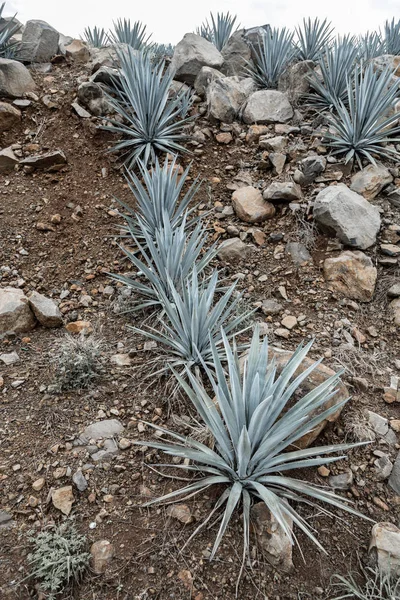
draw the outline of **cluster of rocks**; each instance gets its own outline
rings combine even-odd
[[[11,333],[19,333],[28,332],[34,328],[38,322],[44,327],[52,328],[61,326],[63,322],[62,316],[57,305],[54,301],[35,291],[26,296],[22,290],[15,288],[6,287],[0,289],[0,336]]]

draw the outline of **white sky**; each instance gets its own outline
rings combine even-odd
[[[112,26],[112,21],[124,16],[134,21],[139,20],[146,24],[149,32],[153,33],[152,41],[177,43],[186,32],[193,31],[208,15],[211,9],[214,13],[219,11],[237,14],[240,24],[247,27],[269,23],[273,26],[286,26],[292,28],[305,17],[313,17],[328,18],[340,33],[360,33],[379,28],[386,19],[400,18],[400,0],[246,0],[203,0],[199,2],[191,0],[85,0],[8,0],[6,3],[5,16],[18,12],[19,21],[25,22],[30,19],[43,19],[63,34],[79,37],[86,26],[98,26],[108,28]]]

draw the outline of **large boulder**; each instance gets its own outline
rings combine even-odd
[[[393,181],[393,178],[388,169],[381,165],[375,165],[371,164],[352,176],[350,189],[364,196],[367,200],[371,200],[380,193],[382,189]]]
[[[278,91],[287,92],[289,97],[293,102],[297,102],[299,99],[310,91],[310,84],[309,77],[315,67],[315,63],[312,61],[301,61],[288,66],[284,71],[280,77],[278,83]]]
[[[59,32],[44,21],[38,20],[31,20],[26,23],[23,33],[21,50],[19,57],[21,61],[28,62],[45,63],[50,61],[58,52],[59,44]]]
[[[324,276],[329,288],[344,295],[345,297],[363,302],[369,302],[372,298],[374,293],[377,276],[377,270],[374,266],[370,258],[360,251],[344,251],[339,256],[326,259],[323,266]]]
[[[355,248],[366,249],[374,244],[380,228],[381,222],[379,210],[368,202],[364,197],[351,190],[344,184],[326,187],[317,195],[314,206],[314,218],[322,227],[335,234],[345,244]]]
[[[2,58],[0,58],[0,96],[5,96],[13,98],[20,98],[29,92],[33,92],[36,87],[35,83],[28,69],[20,62],[13,60]]]
[[[27,299],[22,290],[15,288],[8,287],[0,289],[0,335],[13,330],[14,333],[20,333],[32,330],[36,326],[35,318],[31,310]]]
[[[219,70],[224,65],[224,58],[214,45],[202,37],[192,33],[187,33],[181,41],[177,44],[171,61],[170,68],[174,75],[174,79],[193,85],[198,74],[203,66],[208,66]]]
[[[248,73],[249,63],[251,64],[251,49],[247,40],[244,30],[239,30],[234,32],[222,49],[221,53],[225,61],[221,69],[226,76],[242,76]]]
[[[264,200],[261,191],[251,186],[247,186],[239,189],[234,192],[232,196],[232,202],[234,210],[238,218],[243,221],[249,223],[260,223],[273,217],[275,213],[275,209],[272,204]]]
[[[16,126],[20,123],[21,119],[21,111],[10,104],[4,102],[0,102],[0,133],[3,132],[8,131]]]
[[[207,90],[207,101],[210,114],[215,118],[225,123],[232,123],[238,115],[240,109],[249,96],[255,91],[255,86],[254,82],[251,78],[239,79],[239,77],[234,76],[221,79],[216,77],[211,83]]]
[[[261,90],[253,93],[249,98],[243,110],[243,121],[247,124],[251,124],[255,123],[259,124],[280,123],[284,123],[290,120],[293,116],[293,110],[287,96],[283,93],[276,90]]]

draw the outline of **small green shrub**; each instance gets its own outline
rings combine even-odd
[[[43,531],[29,539],[33,546],[33,550],[27,558],[31,571],[29,577],[38,581],[41,589],[47,594],[46,600],[54,600],[62,594],[68,585],[79,582],[88,566],[90,554],[85,551],[86,543],[86,537],[78,533],[74,527],[67,523],[47,531]]]
[[[333,588],[337,590],[338,595],[331,600],[343,600],[347,599],[356,600],[400,600],[400,578],[388,573],[384,573],[378,569],[366,568],[361,567],[361,573],[364,583],[360,584],[352,573],[347,578],[339,575],[334,576],[336,580],[333,584]]]

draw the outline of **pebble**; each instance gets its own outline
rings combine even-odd
[[[294,316],[289,315],[289,316],[284,317],[281,322],[281,323],[286,329],[291,330],[296,326],[298,322],[296,317]]]
[[[41,491],[45,484],[45,480],[44,478],[40,478],[38,479],[32,483],[32,489],[35,491]]]

